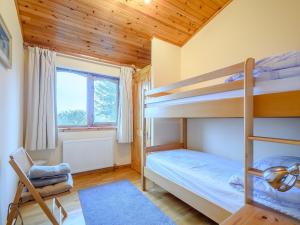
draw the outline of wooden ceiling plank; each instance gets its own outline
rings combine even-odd
[[[20,4],[20,9],[22,10],[21,15],[24,15],[28,17],[38,16],[47,20],[49,20],[49,25],[53,24],[55,26],[62,26],[59,24],[67,24],[72,29],[75,27],[84,31],[88,31],[86,29],[90,27],[89,32],[102,34],[104,33],[112,38],[114,37],[121,38],[125,40],[124,36],[130,37],[136,41],[132,41],[132,44],[147,42],[147,39],[144,37],[140,37],[136,34],[129,33],[118,30],[113,29],[108,25],[107,28],[103,28],[103,26],[97,26],[96,23],[93,27],[93,21],[87,21],[87,23],[81,21],[81,17],[66,17],[66,12],[61,12],[58,10],[54,13],[42,7],[41,6],[37,12],[35,4],[30,3],[25,2],[24,0],[25,4]],[[79,22],[74,23],[75,20],[79,20]]]
[[[222,7],[227,4],[228,0],[211,0],[214,2],[220,6],[218,7]]]
[[[142,0],[41,0],[15,0],[19,9],[19,15],[22,25],[24,40],[30,43],[59,50],[76,54],[82,54],[120,63],[129,64],[135,64],[141,67],[150,64],[151,58],[151,41],[152,37],[157,37],[162,40],[181,46],[195,34],[200,29],[228,4],[232,0],[153,0],[150,5],[145,5]]]
[[[172,0],[165,0],[163,1],[159,1],[159,4],[164,5],[167,9],[168,7],[169,11],[176,13],[179,17],[183,16],[189,20],[195,22],[193,23],[197,23],[198,26],[201,25],[202,21],[208,18],[206,17],[200,13],[197,13],[193,14],[189,13],[184,9],[177,5],[172,2]]]
[[[179,6],[181,5],[175,4],[177,3],[171,0],[165,0],[163,1],[155,0],[160,3],[159,4],[163,5],[171,11],[175,12],[177,14],[181,14],[185,16],[188,19],[197,23],[201,22],[205,17],[206,19],[205,15],[203,15],[200,13],[194,13],[196,14],[189,13],[185,10],[186,9]]]
[[[112,2],[104,0],[102,0],[101,4],[97,4],[97,2],[93,1],[88,1],[84,2],[84,4],[76,0],[72,0],[72,2],[76,2],[76,6],[73,10],[81,11],[80,10],[84,11],[90,8],[94,9],[94,15],[96,19],[100,11],[101,15],[98,17],[101,21],[101,16],[106,18],[110,18],[110,20],[119,25],[137,30],[146,34],[147,34],[147,38],[152,37],[156,30],[160,32],[156,32],[162,34],[167,37],[168,41],[172,43],[172,36],[177,36],[177,38],[183,37],[182,38],[183,41],[186,36],[190,36],[188,34],[180,32],[177,30],[175,30],[170,27],[156,21],[151,20],[151,18],[148,18],[140,13],[138,14],[133,12],[127,7],[123,7],[123,8],[115,6],[116,2]],[[67,8],[69,3],[65,0],[61,0],[59,4],[64,4]],[[177,42],[173,44],[181,44]]]
[[[168,0],[169,3],[174,5],[183,9],[188,13],[195,15],[199,14],[204,16],[207,19],[211,17],[211,15],[216,11],[207,5],[197,0],[197,2],[199,4],[195,4],[195,2],[191,2],[190,0]]]
[[[138,49],[137,48],[134,52],[134,54],[142,54],[139,52],[142,52]],[[150,41],[148,41],[149,45],[148,43],[149,49],[148,47],[150,53]],[[37,24],[38,23],[40,19],[39,17],[37,22],[36,20]],[[150,60],[150,56],[149,57],[147,55],[149,62]],[[55,22],[53,23],[51,22],[50,24],[55,24]],[[121,52],[123,49],[119,48]],[[130,53],[126,53],[127,55]],[[116,47],[111,47],[114,48]],[[151,54],[147,54],[149,55]],[[126,58],[126,55],[125,56]]]
[[[139,0],[133,0],[129,1],[123,0],[115,0],[117,1],[141,13],[142,13],[148,17],[158,21],[167,25],[168,26],[185,33],[192,34],[198,25],[197,24],[198,21],[196,22],[186,18],[183,14],[183,16],[179,16],[176,11],[169,11],[169,8],[165,7],[165,5],[161,4],[160,5],[160,1],[154,1],[150,4],[146,6],[145,5],[144,3]]]
[[[98,9],[101,13],[105,13],[109,8],[111,13],[110,16],[113,21],[117,20],[121,18],[127,18],[127,22],[130,26],[135,27],[142,30],[148,30],[149,36],[157,35],[161,36],[162,35],[171,43],[179,45],[183,42],[181,41],[174,41],[174,36],[177,36],[177,39],[184,39],[188,34],[181,32],[170,27],[164,24],[150,18],[141,13],[137,13],[139,12],[128,7],[121,7],[125,4],[118,3],[120,2],[106,0],[102,0],[100,5],[96,3],[98,2],[92,1],[88,1],[84,2],[92,8]],[[71,0],[74,2],[80,2],[80,0]],[[61,0],[64,2],[65,0]],[[94,11],[97,12],[97,10]]]
[[[79,56],[80,55],[84,56],[88,56],[96,58],[100,60],[106,61],[111,63],[114,64],[114,63],[118,64],[133,65],[131,61],[126,58],[117,58],[107,57],[93,53],[79,50],[78,47],[69,47],[71,46],[66,47],[66,45],[61,45],[58,43],[54,45],[56,46],[50,46],[47,44],[43,43],[39,40],[37,41],[32,41],[31,45],[36,46],[42,47],[43,48],[47,48],[52,50],[56,50],[58,52],[65,53],[63,54],[75,55]],[[143,68],[144,66],[149,65],[148,62],[141,60],[139,60],[135,65],[139,68]]]
[[[58,2],[55,0],[54,1],[48,0],[46,4],[42,1],[43,2],[32,2],[32,0],[22,0],[25,2],[40,9],[41,8],[45,10],[49,10],[49,6],[56,9],[52,12],[46,12],[54,14],[53,16],[59,15],[67,18],[77,20],[75,21],[82,20],[89,24],[93,24],[93,26],[97,26],[104,27],[111,29],[115,29],[122,34],[126,34],[131,33],[140,38],[150,38],[146,33],[142,33],[141,30],[136,30],[125,27],[123,23],[117,23],[114,21],[112,21],[111,14],[106,14],[105,10],[100,13],[96,10],[92,8],[87,7],[86,4],[71,6],[68,1],[61,0]]]
[[[127,44],[138,47],[143,49],[147,46],[149,51],[150,49],[150,43],[149,41],[143,44],[139,44],[134,42],[134,40],[130,39],[126,39],[121,36],[120,35],[119,39],[112,38],[108,35],[107,37],[105,32],[96,31],[98,32],[93,32],[93,29],[86,26],[86,27],[82,29],[83,28],[78,27],[78,24],[74,27],[73,23],[69,23],[66,19],[65,21],[60,23],[60,26],[51,25],[51,24],[55,24],[57,22],[56,19],[48,18],[45,19],[38,16],[28,14],[24,12],[24,15],[29,16],[31,16],[31,21],[32,19],[33,24],[37,25],[42,24],[47,24],[47,21],[51,21],[54,23],[48,23],[49,25],[47,26],[52,27],[56,27],[55,29],[59,29],[58,27],[60,27],[71,30],[70,32],[74,31],[80,33],[93,36],[96,33],[99,37],[99,41],[101,41],[101,37],[105,36],[106,37],[111,39],[111,41],[115,43],[119,41],[120,45],[122,43]],[[31,24],[26,21],[23,21],[24,24]]]
[[[30,34],[29,37],[25,30],[25,32],[24,37],[29,40],[30,40],[30,43],[35,44],[39,46],[44,46],[52,49],[59,52],[66,53],[68,53],[64,50],[71,48],[73,52],[84,55],[88,55],[102,59],[111,60],[109,61],[114,61],[126,64],[133,64],[139,67],[142,67],[149,64],[149,60],[138,57],[127,56],[125,57],[121,54],[115,52],[115,54],[107,54],[109,53],[104,54],[101,50],[101,53],[100,53],[96,51],[89,51],[85,48],[78,48],[78,44],[70,44],[70,42],[67,42],[63,40],[56,39],[49,42],[48,43],[47,39],[36,38]]]
[[[27,30],[25,31],[26,37],[30,36],[30,35],[35,37],[40,38],[46,41],[46,43],[50,43],[53,39],[66,43],[64,44],[75,43],[77,47],[78,46],[83,46],[88,50],[96,49],[100,46],[99,45],[91,42],[89,43],[77,37],[72,35],[62,34],[56,35],[58,34],[51,34],[49,33],[45,34],[45,33],[41,34],[40,32],[36,32],[32,30]],[[121,56],[127,57],[129,56],[134,57],[138,57],[142,58],[144,57],[149,59],[150,55],[145,53],[137,52],[133,50],[122,48],[121,47],[120,52],[117,53]],[[111,47],[107,46],[102,46],[101,49],[102,52],[107,54],[111,54],[116,51],[114,46]],[[29,41],[25,38],[26,42],[28,42]]]
[[[188,0],[194,3],[193,4],[198,6],[199,2],[200,2],[201,5],[204,5],[212,9],[212,13],[213,13],[218,10],[219,10],[222,5],[221,5],[217,2],[213,0]]]
[[[207,19],[207,17],[199,12],[191,11],[187,8],[185,4],[179,1],[178,2],[175,0],[164,0],[164,4],[168,5],[173,8],[176,12],[178,9],[180,13],[187,15],[190,15],[188,16],[197,19],[195,20],[201,21]]]
[[[26,29],[43,33],[47,33],[50,32],[55,34],[56,33],[68,33],[69,35],[73,35],[77,37],[85,39],[88,42],[86,43],[91,42],[96,43],[100,45],[107,46],[114,45],[118,47],[124,46],[125,43],[127,48],[135,49],[139,49],[142,52],[148,52],[151,48],[150,43],[148,42],[142,45],[136,45],[132,44],[129,42],[125,42],[113,39],[101,34],[102,35],[92,33],[92,34],[84,32],[75,28],[69,30],[69,26],[58,26],[54,28],[53,25],[49,25],[49,23],[45,22],[41,19],[36,19],[32,18],[31,17],[32,23],[28,23],[27,21],[23,21],[23,26],[27,28]]]

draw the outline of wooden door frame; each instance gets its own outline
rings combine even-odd
[[[150,89],[151,83],[151,66],[149,65],[136,72],[133,76],[132,84],[133,104],[133,141],[131,147],[131,168],[135,170],[140,173],[141,172],[142,142],[143,136],[142,138],[142,133],[143,129],[142,124],[143,124],[141,120],[143,117],[142,113],[143,108],[141,107],[143,99],[142,97],[143,87],[140,86],[141,85],[143,86],[143,82],[150,82],[149,87]],[[139,104],[139,109],[136,108],[136,102],[139,101],[138,106]],[[139,135],[136,134],[140,131],[135,130],[137,129],[141,130]],[[137,145],[141,146],[137,149],[136,150],[136,145]],[[138,112],[135,110],[139,110]],[[141,96],[136,96],[139,95]]]

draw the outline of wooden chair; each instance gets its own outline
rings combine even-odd
[[[24,204],[21,201],[23,190],[26,187],[28,191],[32,196],[34,202],[38,203],[41,208],[44,212],[53,225],[61,225],[62,223],[67,217],[67,213],[57,198],[55,198],[59,195],[55,195],[44,197],[42,197],[38,190],[34,187],[30,180],[26,175],[30,169],[34,164],[31,158],[26,151],[22,147],[10,156],[10,160],[9,162],[19,177],[19,181],[17,189],[11,209],[9,213],[7,221],[7,225],[12,225],[16,218],[17,212],[17,208]],[[51,211],[44,201],[47,199],[52,199],[52,209]],[[57,219],[54,214],[55,206],[59,209],[59,218]],[[63,218],[61,217],[63,213]]]

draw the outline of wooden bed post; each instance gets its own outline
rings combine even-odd
[[[186,149],[187,149],[187,118],[183,118],[182,121],[182,138],[183,148]]]
[[[251,203],[253,199],[253,178],[248,175],[249,168],[253,168],[253,141],[248,138],[253,135],[253,123],[254,111],[253,90],[254,80],[253,75],[253,71],[255,67],[255,61],[253,58],[249,58],[245,61],[244,74],[245,72],[244,83],[244,144],[245,148],[244,152],[245,156],[245,167],[244,165],[245,171],[245,203]]]
[[[146,100],[145,94],[146,90],[144,88],[143,90],[142,99],[142,103],[143,111],[142,109],[143,126],[143,130],[142,147],[142,159],[141,166],[142,166],[141,170],[141,174],[142,190],[145,191],[146,191],[146,179],[144,173],[144,168],[146,164],[146,157],[147,133],[146,125],[145,108],[145,98]]]

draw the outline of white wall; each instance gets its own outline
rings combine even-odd
[[[8,163],[10,153],[14,151],[22,145],[22,139],[23,135],[22,128],[23,83],[23,42],[14,1],[10,0],[0,0],[0,12],[12,36],[13,43],[12,44],[12,69],[5,69],[0,63],[0,126],[0,175],[0,224],[5,224],[6,219],[7,207],[12,200],[15,193],[17,182],[17,178],[14,171],[13,171]]]
[[[153,119],[152,124],[152,134],[151,145],[159,145],[171,143],[178,143],[181,139],[181,120],[177,119],[163,118],[156,118],[158,119]]]
[[[153,38],[151,44],[151,63],[152,87],[157,87],[181,80],[180,79],[181,63],[181,48],[172,44],[166,42],[156,38]]]
[[[300,1],[296,0],[234,0],[217,16],[210,22],[187,43],[181,48],[181,79],[185,79],[189,77],[197,75],[216,69],[243,61],[246,57],[254,57],[257,59],[293,50],[300,50]],[[242,119],[195,119],[189,120],[188,127],[188,142],[189,147],[215,153],[233,159],[242,160],[243,156],[243,123]],[[300,119],[260,119],[255,121],[255,131],[257,135],[300,139]],[[260,158],[270,154],[296,154],[300,156],[299,147],[284,145],[261,143],[255,145],[256,158]]]
[[[243,120],[234,118],[232,119],[223,118],[219,119],[188,119],[188,148],[208,152],[219,155],[226,158],[241,161],[244,159],[243,128]],[[294,139],[300,139],[300,119],[255,119],[254,128],[255,126],[254,133],[259,136],[279,137]],[[287,145],[262,142],[255,142],[254,148],[255,150],[254,154],[255,160],[266,157],[270,155],[289,155],[300,156],[299,150],[299,146]]]
[[[181,79],[184,79],[243,61],[248,57],[252,57],[259,59],[272,55],[285,52],[292,50],[300,50],[300,1],[296,0],[234,0],[188,42],[181,48]]]
[[[180,79],[180,47],[174,45],[153,37],[151,45],[151,77],[152,87],[157,87],[181,80]],[[152,119],[152,145],[164,144],[178,142],[180,138],[180,120],[174,119]]]
[[[111,129],[109,130],[89,131],[63,132],[59,132],[58,137],[58,145],[57,149],[53,150],[29,152],[33,159],[37,160],[40,159],[47,160],[49,164],[56,164],[62,162],[62,140],[68,140],[85,139],[101,137],[113,137],[115,141],[114,145],[115,159],[115,164],[118,165],[131,164],[131,144],[118,144],[116,140],[116,129]],[[116,66],[105,65],[87,60],[78,58],[60,55],[58,53],[57,60],[57,66],[60,67],[101,74],[104,75],[108,75],[118,77],[120,76],[120,68]]]

